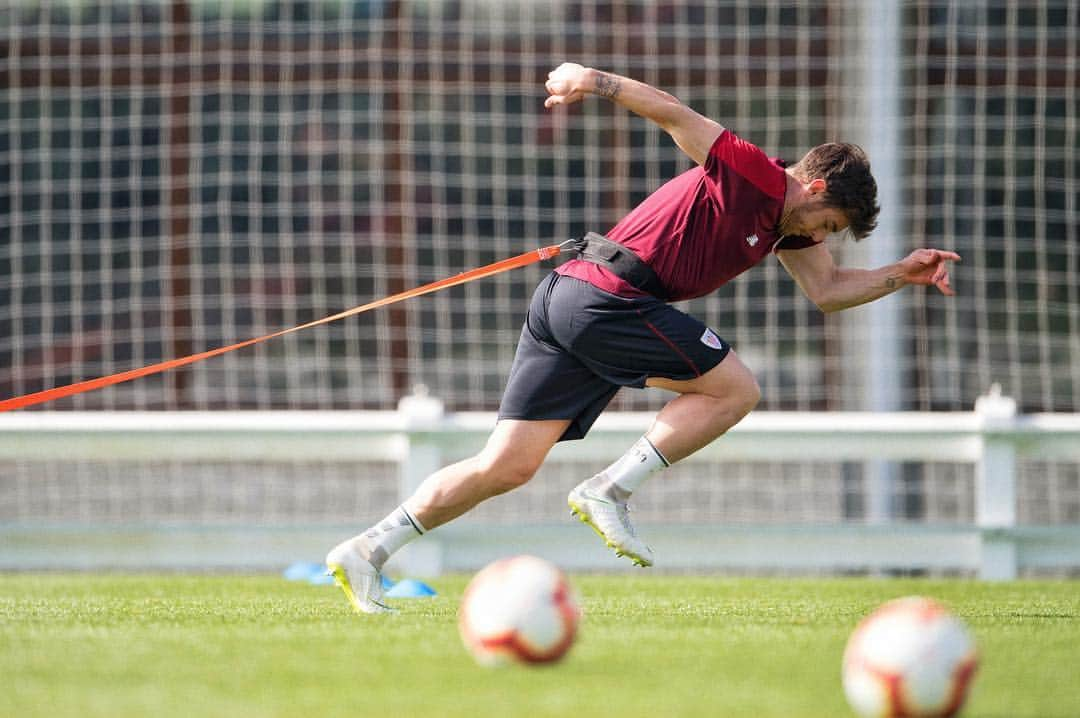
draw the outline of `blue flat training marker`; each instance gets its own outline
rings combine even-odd
[[[319,565],[320,569],[318,572],[313,572],[307,579],[308,583],[315,585],[332,585],[336,582],[334,576],[327,572],[326,566]]]
[[[385,596],[391,598],[419,598],[432,597],[437,595],[435,590],[428,585],[420,581],[413,579],[403,579],[386,591]]]
[[[295,562],[284,569],[282,576],[287,580],[300,581],[308,581],[315,573],[325,573],[325,566],[319,563],[305,562]]]

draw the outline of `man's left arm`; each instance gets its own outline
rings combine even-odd
[[[917,249],[898,262],[875,269],[856,269],[837,266],[826,246],[821,243],[801,250],[779,250],[777,255],[782,264],[807,296],[824,312],[837,311],[866,303],[890,294],[907,285],[935,286],[943,294],[951,296],[955,293],[950,285],[949,262],[961,260],[955,252],[933,249]]]

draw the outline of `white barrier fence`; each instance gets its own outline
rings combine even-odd
[[[1017,525],[1017,462],[1026,458],[1080,462],[1080,415],[1018,415],[1011,399],[994,394],[981,398],[971,413],[756,413],[686,462],[883,460],[969,462],[975,465],[975,518],[971,525],[837,523],[832,525],[649,525],[647,535],[667,569],[787,572],[836,572],[897,570],[961,572],[992,580],[1010,580],[1026,569],[1075,569],[1080,566],[1080,524],[1025,526]],[[492,413],[444,413],[437,399],[406,397],[397,412],[14,413],[0,416],[0,463],[31,460],[104,461],[131,459],[226,461],[287,461],[302,457],[347,461],[396,461],[402,497],[442,464],[478,450],[495,422]],[[61,568],[271,568],[292,556],[318,557],[342,536],[342,527],[243,527],[111,526],[104,531],[0,521],[0,569]],[[473,569],[498,556],[518,551],[540,554],[574,570],[625,568],[574,521],[557,525],[488,526],[464,521],[440,528],[395,556],[394,570],[420,576]],[[649,426],[651,413],[613,413],[602,416],[586,440],[557,445],[550,457],[605,462],[617,455]]]

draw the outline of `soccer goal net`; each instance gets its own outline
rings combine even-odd
[[[607,102],[590,102],[554,112],[542,109],[545,74],[565,59],[609,69],[659,86],[774,155],[793,160],[819,142],[850,139],[868,147],[883,194],[882,228],[868,241],[829,240],[841,262],[891,261],[922,245],[955,250],[964,258],[952,271],[957,298],[910,288],[875,306],[826,317],[809,303],[773,258],[688,309],[731,342],[763,386],[762,411],[967,411],[995,383],[1026,413],[1080,412],[1080,181],[1076,2],[842,1],[540,2],[364,0],[5,2],[0,19],[0,397],[10,397],[185,355],[286,328],[539,246],[610,227],[649,192],[691,165],[661,130]],[[532,288],[550,267],[535,265],[149,378],[56,402],[42,411],[395,410],[400,399],[422,384],[453,413],[496,408]],[[18,452],[2,434],[8,458],[0,467],[0,522],[167,525],[359,523],[378,517],[398,490],[385,460],[173,458]],[[892,460],[883,495],[862,461],[759,460],[690,464],[648,521],[678,523],[832,524],[886,517],[915,522],[971,523],[974,471],[966,462]],[[1024,468],[1021,520],[1054,525],[1080,522],[1080,469],[1075,461],[1053,459]],[[562,499],[546,497],[519,510],[482,509],[513,522],[548,521]],[[648,391],[623,391],[611,411],[653,411],[668,398]],[[576,476],[597,468],[562,463],[548,470]]]

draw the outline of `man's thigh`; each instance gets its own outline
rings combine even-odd
[[[493,460],[502,461],[510,460],[526,465],[539,465],[551,448],[565,432],[571,423],[569,419],[535,420],[500,419],[492,432],[482,453]]]
[[[665,303],[650,297],[628,299],[611,295],[576,279],[566,278],[567,282],[578,283],[553,295],[551,326],[556,340],[587,368],[613,384],[642,388],[650,378],[658,377],[683,381],[702,377],[723,361],[729,350],[729,345],[701,321]],[[565,307],[559,305],[568,296]]]
[[[553,275],[543,280],[534,293],[499,411],[500,419],[531,420],[570,419],[570,424],[561,439],[582,438],[621,386],[643,388],[652,377],[686,382],[708,375],[726,356],[730,347],[703,323],[665,303],[649,297],[630,299],[612,295],[574,278]]]
[[[581,439],[619,388],[595,373],[558,342],[552,330],[551,322],[560,320],[559,316],[552,317],[551,298],[560,276],[553,274],[541,282],[534,294],[517,346],[514,360],[499,408],[500,424],[508,420],[533,422],[564,419],[568,425],[559,440]]]
[[[756,379],[734,351],[730,351],[722,362],[701,376],[686,380],[676,380],[663,377],[652,377],[646,381],[646,385],[678,393],[694,393],[717,397],[723,397],[747,391],[756,391]]]

